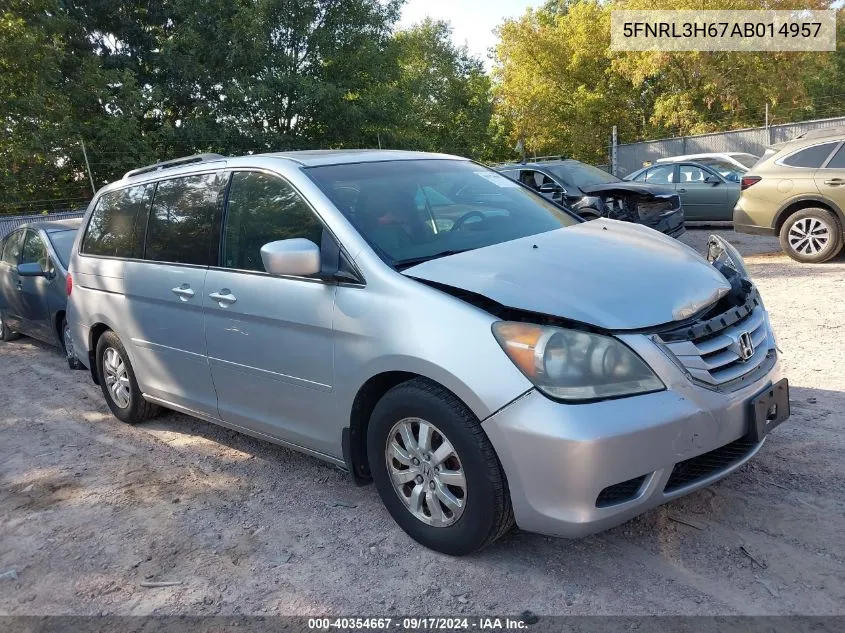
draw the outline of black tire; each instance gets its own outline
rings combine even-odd
[[[790,258],[803,263],[823,263],[838,255],[843,245],[843,231],[838,219],[834,213],[824,208],[805,208],[789,216],[781,228],[779,236],[780,243],[784,251]],[[802,235],[807,234],[808,227],[821,227],[814,230],[823,232],[819,234],[828,238],[821,248],[818,240],[812,241],[808,240],[800,241]]]
[[[371,416],[367,434],[368,460],[375,484],[386,507],[398,525],[415,540],[430,549],[454,556],[466,555],[488,546],[512,528],[514,520],[506,477],[490,442],[476,417],[456,396],[444,388],[425,379],[414,379],[390,389],[377,404]],[[453,524],[442,527],[428,525],[412,514],[395,489],[388,468],[386,450],[393,426],[406,418],[418,418],[434,425],[453,446],[465,477],[466,487],[465,503],[461,514]]]
[[[0,312],[0,341],[6,342],[18,339],[21,335],[12,330],[6,325],[6,321],[4,316]]]
[[[96,351],[96,362],[99,382],[106,401],[113,414],[120,420],[129,424],[136,424],[147,420],[158,414],[160,410],[158,406],[145,400],[139,388],[127,353],[118,336],[113,331],[107,331],[99,339]],[[115,399],[109,388],[106,374],[104,356],[109,349],[115,350],[123,363],[128,381],[129,402],[127,406],[121,406]]]
[[[69,327],[66,319],[64,317],[61,324],[60,335],[61,346],[70,369],[75,370],[85,369],[84,365],[78,360],[72,343],[72,339],[69,338]]]

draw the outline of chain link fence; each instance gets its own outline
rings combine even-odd
[[[759,156],[763,154],[766,146],[789,140],[808,131],[821,128],[845,125],[845,117],[832,118],[746,129],[617,145],[617,175],[622,177],[658,159],[687,154],[719,152],[745,152]]]
[[[13,230],[29,222],[61,220],[79,218],[83,217],[85,210],[79,211],[69,211],[46,214],[23,215],[13,216],[0,216],[0,239],[2,239]]]

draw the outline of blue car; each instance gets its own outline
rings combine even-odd
[[[67,285],[69,255],[80,223],[79,218],[70,220],[33,222],[17,228],[0,241],[0,341],[10,341],[23,334],[62,348],[70,368],[77,369],[82,367],[75,355],[66,319]]]

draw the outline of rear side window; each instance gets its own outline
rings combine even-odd
[[[150,216],[145,255],[146,259],[157,261],[201,265],[210,265],[216,262],[219,225],[227,175],[218,173],[189,176],[160,181],[157,186]]]
[[[143,245],[153,185],[141,185],[107,193],[100,198],[93,212],[80,248],[81,253],[93,255],[130,258],[140,258],[143,254]]]
[[[782,164],[793,167],[816,168],[820,167],[834,149],[838,143],[827,143],[806,148],[795,153],[783,159]]]
[[[224,267],[244,270],[265,271],[259,250],[264,244],[274,241],[295,238],[305,238],[320,246],[322,237],[323,225],[305,201],[289,184],[278,177],[256,172],[236,172],[232,175],[224,235]]]
[[[844,143],[826,166],[826,168],[831,169],[845,169],[845,145]]]
[[[2,254],[3,261],[13,266],[17,265],[19,260],[20,250],[22,231],[17,231],[10,234],[5,241]]]
[[[658,184],[672,184],[674,177],[674,173],[675,165],[663,165],[649,169],[646,173],[645,181],[649,183]]]

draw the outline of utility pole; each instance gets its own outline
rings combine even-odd
[[[611,147],[611,174],[615,176],[617,175],[618,167],[618,156],[617,152],[618,138],[618,134],[617,127],[615,124],[612,128]]]
[[[80,138],[82,149],[87,170],[92,190],[92,196],[96,194],[96,189],[87,154],[86,148],[84,143],[84,139]]]

